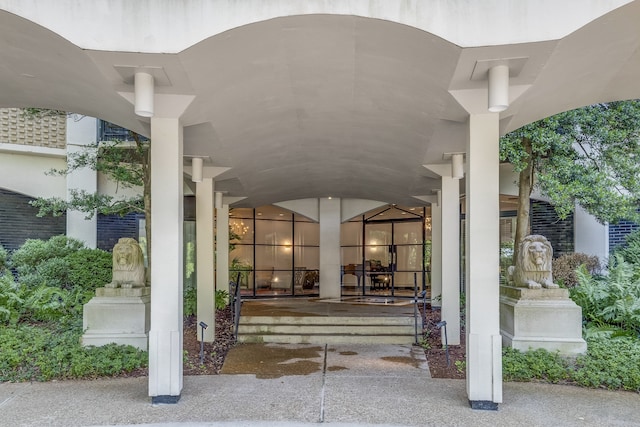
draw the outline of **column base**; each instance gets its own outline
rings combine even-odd
[[[498,409],[498,403],[490,401],[480,400],[469,400],[470,405],[472,409],[477,410],[488,410],[497,411]]]
[[[177,404],[180,399],[181,395],[174,396],[168,395],[164,395],[160,396],[152,396],[151,399],[151,403],[154,404]]]

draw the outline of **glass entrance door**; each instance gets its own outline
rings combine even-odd
[[[353,221],[343,225],[343,239],[342,252],[343,262],[342,295],[394,297],[413,297],[416,290],[420,292],[427,286],[425,258],[425,233],[430,230],[425,229],[424,208],[400,208],[392,205],[363,216],[359,222]]]

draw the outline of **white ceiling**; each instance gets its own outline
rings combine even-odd
[[[486,109],[486,105],[475,105],[487,82],[475,75],[486,60],[512,58],[519,68],[511,80],[512,106],[500,116],[502,133],[551,114],[596,102],[640,97],[640,2],[633,2],[579,29],[560,40],[502,46],[463,48],[419,29],[386,21],[352,16],[312,15],[278,18],[236,28],[206,39],[176,54],[144,54],[83,50],[44,28],[9,13],[0,10],[0,107],[50,107],[98,117],[148,135],[149,122],[134,116],[131,104],[117,92],[132,92],[126,67],[142,64],[162,68],[157,93],[195,95],[184,116],[184,154],[210,157],[205,165],[231,168],[216,179],[216,188],[231,197],[246,197],[235,206],[257,206],[289,200],[329,196],[368,199],[403,205],[423,204],[412,196],[431,194],[440,181],[422,165],[444,162],[442,153],[465,151],[467,109]]]

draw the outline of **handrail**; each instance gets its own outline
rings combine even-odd
[[[419,310],[418,305],[422,299],[423,307],[421,315],[422,331],[421,336],[424,332],[426,325],[426,310],[427,300],[426,295],[428,291],[424,290],[418,296],[417,273],[414,273],[414,324],[415,344],[418,345],[419,344],[418,331],[418,325],[417,318]]]
[[[237,277],[235,283],[231,282],[233,287],[233,291],[231,296],[232,312],[233,328],[234,338],[237,339],[239,323],[241,308],[242,301],[241,299],[240,286],[241,272],[238,272]]]

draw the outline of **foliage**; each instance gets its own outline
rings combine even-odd
[[[601,221],[616,223],[620,220],[637,218],[636,209],[640,191],[640,181],[638,177],[637,157],[640,153],[640,101],[622,101],[593,105],[562,113],[525,126],[504,136],[501,140],[501,159],[511,162],[517,172],[522,171],[528,161],[522,147],[522,138],[529,138],[532,143],[532,161],[537,174],[539,188],[548,196],[561,219],[572,212],[576,202]]]
[[[640,391],[640,340],[636,337],[621,337],[614,339],[587,339],[588,347],[587,355],[578,356],[575,363],[575,367],[571,374],[571,379],[581,386],[598,388],[605,387],[612,389],[620,389]]]
[[[597,256],[592,256],[582,253],[569,253],[561,256],[553,260],[553,265],[552,269],[554,282],[559,284],[567,288],[572,288],[578,285],[578,280],[575,270],[582,265],[584,265],[587,271],[592,275],[600,274],[601,269],[600,262]]]
[[[221,310],[225,308],[229,303],[229,295],[228,291],[224,290],[216,290],[215,293],[215,307],[217,310]]]
[[[112,278],[112,253],[98,249],[85,249],[83,248],[66,256],[65,260],[69,266],[68,276],[68,283],[86,290],[94,292],[96,288],[111,282]]]
[[[75,322],[74,326],[50,324],[37,326],[24,324],[13,327],[0,329],[0,340],[3,344],[3,350],[0,354],[0,381],[46,381],[55,379],[92,378],[103,376],[109,376],[146,367],[148,362],[148,354],[133,347],[112,344],[101,347],[81,347],[80,340],[82,333],[81,322]]]
[[[636,221],[640,219],[636,211],[637,201],[640,197],[640,183],[637,158],[640,154],[640,100],[597,104],[558,114],[524,126],[502,137],[500,141],[500,159],[511,163],[516,173],[520,174],[518,183],[519,191],[518,212],[516,230],[516,252],[528,229],[529,201],[532,188],[536,187],[547,196],[562,220],[579,204],[601,222],[616,223],[624,219]]]
[[[523,381],[540,380],[552,383],[557,383],[565,380],[569,378],[568,363],[557,353],[552,353],[544,349],[537,349],[524,352],[506,346],[503,350],[502,366],[503,364],[503,378],[507,381]]]
[[[84,247],[84,244],[80,241],[62,236],[55,236],[46,241],[35,239],[28,239],[20,248],[13,252],[11,259],[11,265],[16,270],[19,275],[24,275],[37,272],[37,267],[42,263],[47,260],[55,258],[62,258]]]
[[[248,286],[249,275],[253,269],[251,264],[242,261],[238,258],[234,257],[231,262],[229,268],[229,275],[231,280],[236,280],[239,272],[240,276],[240,286]]]
[[[189,316],[197,314],[197,287],[189,287],[184,289],[183,294],[183,316]]]
[[[501,278],[505,283],[509,265],[510,266],[513,264],[514,246],[513,240],[508,242],[504,242],[500,244],[500,266]]]
[[[59,198],[39,198],[29,203],[39,209],[38,216],[52,215],[57,216],[64,214],[68,210],[75,210],[85,213],[85,218],[91,218],[97,213],[108,215],[125,215],[132,212],[144,213],[147,220],[145,222],[146,236],[151,236],[150,222],[151,198],[150,142],[131,131],[132,142],[112,141],[102,142],[97,146],[86,146],[84,150],[67,153],[67,169],[48,171],[53,175],[65,175],[77,170],[89,168],[101,173],[117,184],[117,188],[142,189],[142,195],[126,196],[114,196],[96,193],[90,193],[83,190],[70,189],[67,200]],[[148,263],[147,274],[150,270],[151,250],[151,240],[146,238],[146,251]]]
[[[633,265],[625,261],[621,256],[617,255],[610,260],[607,277],[593,277],[586,269],[583,264],[576,272],[580,285],[570,289],[571,298],[582,308],[582,313],[588,327],[600,327],[604,325],[613,326],[621,332],[632,333],[636,335],[640,335],[640,280],[636,276]]]
[[[628,262],[637,266],[640,266],[640,230],[637,230],[626,236],[624,245],[621,247],[615,249],[614,254],[622,256],[624,260]]]
[[[553,353],[543,349],[539,349],[523,352],[508,347],[503,349],[503,377],[505,381],[528,381],[537,380],[554,383],[561,382],[574,383],[584,387],[620,389],[640,391],[640,340],[636,337],[613,338],[609,337],[587,339],[588,349],[586,354],[577,356],[574,360],[562,357],[557,353]]]
[[[25,296],[24,289],[20,288],[14,281],[12,275],[4,275],[0,277],[0,323],[13,324],[15,325],[20,319],[23,308]]]
[[[64,170],[50,170],[49,174],[63,176],[73,171],[88,168],[104,174],[117,183],[118,187],[127,188],[138,188],[143,186],[145,181],[146,165],[145,161],[148,156],[148,141],[140,141],[134,145],[126,144],[120,141],[111,141],[103,142],[98,146],[88,146],[82,151],[68,153],[68,168]],[[30,203],[39,209],[38,216],[42,217],[48,215],[59,216],[65,213],[68,209],[84,212],[87,218],[92,218],[95,213],[125,215],[131,212],[146,212],[142,195],[127,197],[117,197],[75,189],[71,189],[68,200],[57,198],[39,198]]]
[[[1,245],[0,246],[0,274],[3,274],[9,267],[9,254],[7,250]]]

